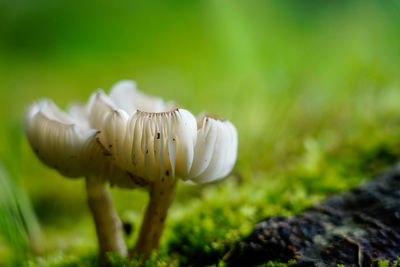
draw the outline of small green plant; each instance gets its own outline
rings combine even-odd
[[[31,252],[38,252],[39,248],[40,228],[26,194],[13,180],[1,162],[0,163],[0,232],[4,242],[8,244],[11,251],[9,257],[15,260],[25,259],[29,256]]]

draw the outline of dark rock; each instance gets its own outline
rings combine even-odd
[[[256,225],[252,233],[225,256],[228,266],[253,266],[273,260],[285,262],[296,258],[296,266],[336,266],[341,263],[347,266],[377,266],[378,258],[394,263],[400,254],[400,167],[396,167],[378,176],[367,184],[343,194],[332,196],[320,204],[311,207],[301,215],[290,217],[273,217],[265,219]]]

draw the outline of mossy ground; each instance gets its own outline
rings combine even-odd
[[[354,1],[286,3],[279,1],[199,1],[187,2],[175,0],[167,3],[127,2],[120,4],[82,4],[78,9],[63,1],[55,3],[40,1],[34,6],[24,0],[0,10],[2,20],[0,53],[0,159],[8,173],[8,188],[12,188],[18,205],[11,205],[2,198],[0,230],[0,265],[57,266],[96,266],[96,238],[85,200],[83,181],[66,179],[41,164],[31,151],[23,134],[23,113],[29,103],[41,97],[51,98],[62,107],[72,100],[85,101],[94,89],[101,87],[107,90],[112,83],[122,78],[135,79],[144,91],[176,102],[195,113],[205,110],[229,119],[236,125],[239,133],[239,156],[235,169],[227,179],[210,184],[193,186],[180,183],[176,199],[170,211],[160,251],[152,256],[147,266],[194,265],[210,265],[223,266],[222,258],[239,239],[249,233],[256,222],[268,216],[296,214],[327,196],[356,186],[398,160],[400,156],[400,56],[398,49],[400,38],[400,8],[397,2]],[[145,192],[113,188],[115,203],[123,221],[131,225],[132,233],[126,236],[129,246],[133,246],[147,200]],[[29,233],[37,232],[37,221],[41,232],[33,248],[35,253],[29,252]],[[138,261],[130,262],[110,255],[117,266],[136,266]],[[14,222],[26,223],[23,231]],[[271,262],[265,266],[282,266]]]

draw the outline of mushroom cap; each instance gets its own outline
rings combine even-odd
[[[74,112],[66,113],[62,111],[50,100],[46,99],[42,99],[32,104],[28,109],[25,120],[25,130],[28,140],[39,159],[48,166],[57,170],[63,175],[72,178],[93,175],[122,187],[143,187],[147,185],[146,181],[122,169],[115,165],[109,152],[100,142],[100,131],[87,127],[88,122],[84,120],[80,121],[74,117]]]
[[[99,89],[91,95],[87,104],[73,103],[66,112],[59,109],[51,100],[43,99],[32,104],[27,111],[25,122],[25,129],[29,142],[41,161],[68,177],[95,175],[122,187],[143,187],[156,179],[173,179],[178,178],[199,183],[209,182],[226,176],[232,169],[236,160],[238,140],[237,132],[232,123],[209,116],[200,116],[197,120],[189,111],[179,108],[170,109],[173,104],[164,102],[161,98],[151,97],[140,92],[133,81],[124,80],[115,84],[108,95]]]
[[[179,108],[164,112],[145,112],[138,110],[130,116],[123,110],[119,109],[109,112],[106,116],[103,124],[102,143],[109,148],[118,166],[138,176],[153,181],[157,179],[179,178],[183,180],[189,180],[196,183],[203,183],[213,181],[225,177],[233,168],[237,157],[238,137],[237,130],[231,122],[210,116],[200,116],[197,120],[189,111]]]

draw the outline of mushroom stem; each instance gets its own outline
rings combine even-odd
[[[169,208],[173,201],[177,183],[177,178],[172,181],[168,179],[160,179],[150,183],[150,198],[143,221],[141,227],[138,239],[134,248],[130,252],[130,257],[134,256],[137,253],[142,255],[143,259],[147,259],[150,255],[152,251],[158,249],[160,240]]]
[[[122,224],[114,207],[111,195],[107,189],[105,183],[100,178],[93,176],[88,176],[86,179],[86,187],[89,207],[93,217],[95,224],[99,248],[99,262],[107,262],[107,252],[114,252],[118,253],[122,256],[126,256],[127,252],[126,245],[123,236]]]

